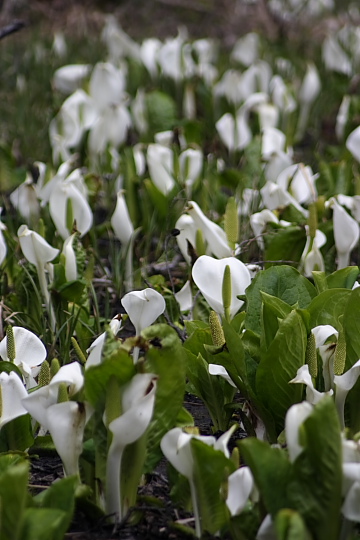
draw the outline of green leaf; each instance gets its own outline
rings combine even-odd
[[[84,391],[87,401],[96,409],[103,410],[105,406],[106,389],[110,378],[114,376],[118,381],[120,386],[126,384],[136,372],[131,355],[126,350],[121,347],[121,343],[113,339],[108,333],[103,350],[103,361],[98,365],[89,367],[84,373],[85,380],[84,387]]]
[[[301,401],[303,389],[301,385],[289,384],[289,381],[295,377],[298,369],[305,363],[305,355],[307,343],[307,331],[302,317],[298,310],[294,310],[279,323],[279,329],[267,351],[262,352],[256,375],[256,393],[263,406],[269,410],[274,419],[278,435],[284,428],[284,420],[287,411],[292,404]]]
[[[281,509],[288,507],[287,493],[287,489],[291,467],[287,454],[283,449],[272,447],[269,444],[254,438],[248,438],[238,442],[241,456],[250,468],[260,493],[267,512],[274,518]]]
[[[192,439],[190,444],[194,461],[194,480],[201,519],[202,527],[203,531],[207,531],[214,534],[225,525],[228,519],[228,512],[225,501],[225,496],[221,497],[221,491],[222,485],[226,483],[228,476],[235,470],[235,466],[231,460],[227,458],[222,451],[217,450],[201,441],[196,439]]]
[[[264,255],[265,261],[294,261],[294,265],[298,265],[306,243],[306,236],[304,227],[294,226],[290,226],[283,228],[273,228],[273,227],[264,234],[265,247],[265,251]],[[304,221],[304,216],[296,214],[296,220]],[[287,216],[282,218],[290,221]],[[266,266],[268,268],[271,263],[267,263]],[[295,221],[293,218],[291,221]]]
[[[312,274],[317,291],[319,294],[324,291],[328,289],[329,287],[326,276],[326,273],[321,271],[313,271]]]
[[[360,357],[360,319],[359,315],[360,297],[360,288],[356,288],[351,293],[345,308],[343,323],[343,328],[345,333],[346,345],[346,358],[345,371],[351,368]],[[350,428],[352,433],[354,434],[360,431],[360,414],[359,401],[360,381],[359,378],[355,385],[350,391],[346,399],[345,413],[346,425]]]
[[[277,540],[311,540],[311,536],[308,530],[304,521],[299,513],[293,510],[289,509],[283,509],[276,515],[275,522],[275,528],[277,535]]]
[[[51,539],[56,540],[62,540],[71,523],[75,508],[75,490],[80,480],[75,476],[71,476],[59,480],[55,482],[47,489],[42,492],[34,498],[34,501],[39,507],[53,510],[62,511],[57,518],[57,526],[52,533]]]
[[[179,412],[176,421],[175,427],[185,427],[194,426],[194,419],[191,413],[184,407],[182,407]]]
[[[347,360],[345,368],[347,371],[360,357],[360,312],[360,287],[350,292],[346,299],[348,299],[343,311],[344,316],[343,321],[343,327],[345,332],[346,342],[346,348]]]
[[[148,196],[152,204],[152,207],[155,207],[161,219],[165,220],[168,215],[169,209],[169,201],[167,197],[155,185],[149,178],[144,180],[143,184],[146,190]]]
[[[337,540],[339,535],[342,495],[342,455],[341,432],[338,416],[334,402],[331,397],[325,397],[315,406],[313,412],[302,425],[302,443],[304,447],[303,451],[294,462],[292,475],[288,480],[289,507],[296,509],[302,516],[313,537],[319,540]]]
[[[177,122],[176,105],[173,99],[169,95],[158,90],[154,90],[146,95],[146,99],[147,115],[150,128],[154,133],[173,129]]]
[[[28,496],[27,490],[29,471],[29,464],[17,455],[8,454],[0,456],[0,538],[3,540],[20,540],[24,539],[20,533]]]
[[[157,324],[149,327],[142,332],[142,336],[152,344],[146,353],[145,367],[147,371],[158,375],[158,379],[153,417],[148,432],[148,455],[146,463],[146,470],[152,470],[157,461],[161,458],[161,452],[159,446],[161,439],[165,433],[175,426],[178,415],[182,407],[185,390],[186,364],[186,355],[176,331],[165,324]]]
[[[0,452],[4,452],[10,450],[24,451],[33,445],[34,439],[32,434],[31,417],[28,413],[16,418],[4,425],[0,432]]]
[[[24,517],[21,530],[21,540],[62,540],[64,537],[63,524],[67,517],[66,512],[55,508],[27,508],[24,513]]]
[[[345,308],[350,296],[351,292],[350,290],[341,288],[342,289],[333,288],[324,291],[314,298],[307,309],[310,314],[310,327],[313,328],[319,325],[331,325],[338,329],[339,327],[339,317],[344,314]]]
[[[326,280],[329,288],[341,288],[352,289],[359,274],[359,269],[356,265],[351,267],[347,267],[336,271],[328,276],[327,276]]]
[[[264,271],[260,271],[246,290],[247,306],[247,312],[245,320],[245,327],[260,335],[261,331],[262,292],[276,297],[291,306],[297,305],[300,308],[306,308],[316,295],[316,289],[311,283],[294,268],[289,266],[274,266]]]
[[[261,335],[261,346],[267,349],[273,340],[278,330],[280,320],[284,319],[292,310],[291,306],[277,297],[268,294],[264,292],[261,292],[262,302],[263,300],[262,311],[262,325],[263,331]]]
[[[226,431],[231,417],[231,411],[226,410],[225,405],[232,402],[236,390],[226,381],[220,377],[210,375],[209,371],[208,364],[200,353],[196,356],[188,351],[187,373],[189,381],[191,382],[195,389],[198,397],[202,399],[208,409],[215,431]]]

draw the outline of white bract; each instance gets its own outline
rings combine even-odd
[[[191,310],[193,303],[193,299],[192,294],[191,285],[189,280],[187,280],[182,288],[176,293],[175,294],[175,298],[180,307],[180,311],[183,312],[187,312]]]
[[[50,299],[46,275],[46,265],[58,255],[59,250],[54,248],[40,235],[34,231],[28,229],[27,225],[21,225],[17,232],[21,249],[24,255],[28,261],[36,266],[41,291],[44,298],[51,322],[53,331],[55,327],[55,321]]]
[[[7,251],[7,246],[5,241],[4,236],[2,231],[6,230],[6,226],[2,223],[1,219],[2,207],[0,207],[0,265],[2,264],[6,257]]]
[[[31,174],[27,173],[25,181],[16,188],[10,195],[10,201],[14,207],[26,221],[28,224],[32,224],[37,221],[39,216],[40,206],[37,195],[37,186],[34,182]]]
[[[6,335],[0,343],[0,357],[5,361],[11,361],[17,366],[18,366],[24,377],[27,388],[31,388],[37,385],[34,379],[40,370],[40,366],[47,356],[47,352],[45,347],[41,340],[32,332],[22,327],[14,326],[12,329],[14,338],[15,348],[15,355],[14,359],[9,359],[8,354],[8,339]]]
[[[125,270],[124,281],[126,290],[132,289],[133,281],[133,242],[134,228],[130,217],[123,190],[120,190],[117,194],[117,201],[114,213],[111,218],[111,224],[116,236],[121,241],[123,255],[125,259]]]
[[[218,260],[206,255],[198,258],[193,267],[192,274],[195,283],[201,292],[210,307],[220,315],[224,316],[223,295],[222,291],[224,274],[226,266],[230,266],[231,278],[231,294],[230,317],[233,318],[244,303],[236,297],[239,295],[243,295],[246,289],[250,285],[251,279],[249,271],[243,263],[234,257],[225,258]]]
[[[79,88],[80,88],[84,80],[89,74],[91,69],[90,65],[80,64],[73,64],[71,65],[67,65],[60,68],[55,71],[52,82],[55,89],[60,91],[66,94],[70,94]]]
[[[349,265],[351,252],[357,244],[359,239],[359,225],[337,201],[332,197],[331,202],[333,209],[333,215],[334,237],[338,257],[337,266],[338,269],[344,268]]]
[[[84,380],[79,364],[75,362],[61,367],[49,384],[36,390],[22,400],[22,404],[32,417],[36,419],[42,427],[42,429],[50,432],[57,451],[63,463],[65,475],[79,475],[78,461],[83,448],[83,436],[86,423],[90,416],[91,411],[85,404],[74,401],[66,401],[58,404],[58,392],[61,382],[67,386],[69,398],[82,388]]]
[[[208,248],[212,254],[219,258],[232,256],[232,251],[228,243],[225,231],[218,225],[205,216],[197,203],[193,201],[189,201],[188,210],[187,208],[188,213],[193,220],[195,224],[196,229],[200,229],[208,245]]]
[[[183,432],[181,428],[174,428],[167,432],[162,439],[160,444],[162,452],[171,464],[177,471],[188,479],[190,486],[197,536],[201,537],[201,522],[197,500],[196,487],[194,477],[194,469],[195,465],[190,443],[192,439],[196,439],[207,445],[211,446],[216,450],[222,451],[229,458],[229,452],[227,448],[227,444],[236,426],[233,426],[217,440],[212,436],[205,436],[190,434]]]
[[[85,369],[100,364],[102,360],[102,353],[105,342],[106,336],[106,332],[104,332],[99,336],[98,336],[87,350],[88,356],[85,366]],[[119,331],[121,327],[122,321],[121,315],[117,315],[110,321],[109,325],[110,331],[116,336]]]
[[[155,401],[156,387],[156,376],[148,373],[146,374],[136,374],[124,389],[122,396],[122,414],[108,423],[104,414],[104,421],[112,435],[112,440],[108,452],[106,468],[106,507],[107,513],[116,515],[116,520],[122,520],[128,509],[129,503],[121,492],[121,466],[122,458],[125,448],[136,441],[144,434],[148,427],[152,418]]]
[[[241,514],[250,498],[254,501],[258,501],[258,494],[250,468],[246,466],[243,466],[231,474],[228,479],[228,493],[226,501],[226,504],[232,516]]]
[[[55,181],[49,198],[49,210],[53,221],[59,233],[64,240],[69,237],[72,231],[70,229],[76,221],[76,229],[82,237],[89,231],[93,223],[93,215],[89,204],[87,200],[87,189],[84,183],[80,170],[76,168],[65,180]]]
[[[165,301],[162,295],[153,289],[147,288],[141,291],[133,291],[128,293],[122,298],[121,302],[135,328],[136,335],[139,336],[143,330],[152,324],[165,310],[166,306]]]
[[[1,406],[0,421],[0,430],[5,424],[18,417],[27,414],[28,411],[22,406],[22,399],[27,396],[27,392],[23,384],[17,374],[13,371],[9,373],[3,372],[0,373],[0,402]]]
[[[286,440],[290,461],[293,462],[299,456],[303,449],[299,439],[299,429],[302,424],[311,414],[313,410],[313,406],[305,400],[304,402],[296,404],[290,407],[286,414],[285,421],[285,428]]]
[[[66,239],[63,245],[62,254],[65,259],[65,275],[67,281],[72,281],[77,279],[77,266],[76,255],[73,246],[73,242],[77,233],[74,233]]]
[[[152,181],[159,190],[166,196],[174,187],[175,185],[173,166],[173,151],[169,148],[161,144],[149,144],[147,152],[147,160],[150,176]]]

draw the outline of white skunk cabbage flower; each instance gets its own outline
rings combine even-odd
[[[143,330],[152,324],[165,310],[166,306],[165,301],[162,295],[153,289],[147,288],[141,291],[133,291],[128,293],[122,298],[121,302],[135,328],[136,335],[139,336]]]
[[[244,263],[233,257],[224,258],[218,260],[204,254],[196,260],[192,270],[192,276],[195,283],[211,308],[220,315],[224,316],[223,293],[223,283],[224,273],[226,266],[230,266],[231,278],[231,295],[230,318],[234,317],[244,302],[236,297],[245,293],[246,288],[250,285],[251,279],[250,273]]]
[[[149,144],[147,152],[147,161],[151,180],[159,190],[165,195],[172,191],[175,185],[174,175],[173,151],[169,148],[161,144],[153,143],[154,144]]]
[[[67,65],[60,68],[55,71],[52,82],[54,88],[59,91],[63,93],[68,95],[72,93],[79,88],[80,88],[84,80],[89,74],[91,69],[91,65],[81,64],[73,64],[71,65]]]
[[[360,162],[360,153],[359,149],[360,143],[360,126],[354,130],[350,133],[346,141],[346,147],[352,155],[356,160],[358,162]]]
[[[9,373],[3,372],[0,373],[0,402],[1,406],[0,421],[0,430],[7,423],[20,416],[27,414],[29,412],[22,406],[22,400],[27,396],[27,392],[23,384],[17,374],[13,371]]]
[[[256,502],[259,498],[257,489],[255,485],[254,479],[250,469],[248,466],[242,466],[234,472],[228,477],[228,493],[226,503],[232,517],[241,514],[249,499],[250,499]]]
[[[285,419],[285,430],[287,446],[289,454],[290,461],[294,462],[296,458],[302,453],[302,447],[299,440],[299,429],[302,424],[311,414],[313,410],[313,406],[309,402],[305,401],[291,406],[287,412]]]
[[[85,369],[100,364],[102,359],[102,352],[105,342],[106,336],[106,332],[104,332],[99,336],[97,337],[87,350],[88,356],[85,366]],[[117,315],[109,322],[109,327],[112,333],[116,336],[119,331],[121,327],[122,321],[121,315]]]
[[[194,476],[194,467],[195,465],[191,449],[191,440],[195,438],[203,443],[213,447],[216,450],[222,451],[226,457],[229,457],[229,452],[227,446],[229,439],[237,426],[233,426],[217,440],[212,436],[203,436],[190,434],[183,432],[181,428],[174,428],[167,432],[163,437],[160,444],[163,454],[177,471],[188,479],[190,486],[191,496],[195,519],[196,535],[200,538],[202,533],[201,524],[197,499],[196,488]]]
[[[2,223],[1,219],[2,207],[0,207],[0,265],[3,263],[6,257],[7,251],[7,246],[2,231],[6,230],[6,226]]]
[[[78,276],[77,271],[77,266],[76,255],[73,246],[73,242],[77,233],[73,233],[72,235],[67,238],[64,242],[63,246],[62,253],[65,259],[65,275],[67,281],[71,281],[76,280]]]
[[[351,252],[357,244],[359,240],[359,225],[333,197],[330,202],[331,202],[333,209],[333,216],[334,236],[338,259],[337,264],[338,269],[344,268],[349,265]]]
[[[25,383],[28,389],[33,388],[36,384],[35,378],[39,372],[40,368],[39,366],[43,363],[47,355],[46,349],[42,341],[32,332],[22,327],[14,326],[12,329],[14,338],[15,350],[13,352],[14,358],[8,358],[8,339],[6,335],[0,343],[0,357],[5,361],[11,361],[19,368],[24,377]]]
[[[152,418],[155,401],[157,376],[148,373],[144,374],[136,374],[131,380],[125,388],[122,395],[122,414],[113,420],[107,425],[112,435],[112,439],[108,453],[106,467],[106,510],[108,514],[115,514],[117,521],[123,519],[128,509],[128,502],[122,497],[121,490],[121,464],[123,453],[126,447],[136,441],[144,434],[148,427]],[[107,424],[106,416],[104,416],[104,423]]]
[[[61,367],[49,384],[36,390],[23,399],[22,403],[26,410],[39,422],[43,429],[50,432],[57,451],[63,463],[65,475],[79,475],[79,468],[78,461],[83,449],[83,436],[86,423],[92,412],[85,404],[74,401],[57,402],[59,385],[64,382],[67,387],[69,397],[75,394],[83,387],[84,379],[79,364],[75,362]]]
[[[211,252],[218,258],[227,257],[232,255],[232,251],[228,243],[225,231],[218,225],[205,216],[197,203],[193,201],[190,201],[187,209],[188,213],[195,223],[196,228],[201,230]]]

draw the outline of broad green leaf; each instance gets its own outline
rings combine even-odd
[[[168,199],[155,185],[149,178],[144,180],[143,184],[146,190],[148,197],[149,197],[153,207],[155,207],[158,213],[160,218],[164,220],[168,216],[169,208],[169,203]]]
[[[206,359],[207,352],[204,345],[213,345],[213,342],[209,325],[208,325],[201,327],[197,327],[193,330],[191,334],[184,343],[184,348],[188,350],[196,356],[200,353]]]
[[[27,490],[29,471],[29,464],[18,456],[10,455],[0,456],[0,538],[3,540],[19,540],[23,538],[20,533],[28,496]]]
[[[0,364],[0,373],[3,372],[9,373],[13,371],[18,375],[21,380],[22,381],[23,381],[23,377],[21,372],[19,368],[12,362],[6,361],[1,361]]]
[[[273,340],[278,330],[280,320],[284,319],[292,310],[291,306],[277,297],[268,294],[264,292],[261,292],[262,302],[263,300],[262,309],[262,327],[263,331],[261,334],[261,347],[267,349]]]
[[[278,435],[284,428],[284,420],[287,411],[292,404],[301,401],[303,389],[298,385],[289,383],[296,375],[298,370],[305,362],[305,355],[307,343],[307,331],[302,317],[298,310],[294,310],[280,322],[278,331],[268,350],[263,352],[256,374],[256,393],[263,406],[269,409],[274,419]]]
[[[345,370],[349,369],[360,357],[360,287],[355,289],[347,296],[348,300],[343,311],[344,316],[343,323],[346,339],[346,346],[347,360]]]
[[[359,274],[359,269],[356,265],[351,267],[348,267],[338,270],[331,274],[327,276],[326,280],[329,288],[331,289],[336,288],[341,288],[352,289]]]
[[[85,379],[84,390],[87,401],[96,409],[103,410],[105,405],[106,390],[109,379],[113,376],[115,376],[120,385],[126,384],[136,372],[131,355],[126,350],[122,348],[120,342],[112,339],[109,333],[106,338],[103,353],[103,361],[98,365],[90,367],[84,373]],[[107,345],[108,339],[110,343]]]
[[[351,290],[340,288],[332,288],[324,291],[314,298],[307,309],[310,314],[310,326],[313,328],[319,325],[331,325],[338,329],[339,327],[339,317],[344,314],[345,308],[351,294]]]
[[[318,294],[328,289],[329,287],[326,276],[326,273],[321,271],[312,271],[312,274],[314,281]]]
[[[294,261],[293,264],[297,266],[301,258],[306,242],[306,236],[304,227],[294,226],[290,226],[283,228],[273,228],[273,227],[264,234],[265,247],[265,251],[264,255],[265,261]],[[303,216],[296,214],[291,221],[303,220],[304,220]],[[267,263],[265,267],[269,267],[273,263]],[[283,219],[290,220],[286,217],[281,218]]]
[[[272,447],[267,443],[254,438],[248,438],[238,442],[241,457],[250,468],[267,512],[274,518],[281,509],[288,507],[287,492],[287,487],[291,470],[291,466],[287,454],[283,449]]]
[[[339,421],[334,401],[331,397],[325,397],[314,407],[314,411],[303,424],[301,438],[304,449],[293,464],[293,472],[289,478],[287,491],[289,499],[289,507],[296,509],[302,516],[313,537],[319,540],[337,540],[339,535],[342,481],[342,456],[341,433]]]
[[[345,332],[346,344],[346,357],[345,372],[360,358],[360,288],[356,288],[351,293],[345,308],[343,323],[343,327]],[[360,431],[360,415],[359,400],[360,382],[359,378],[355,385],[350,391],[346,399],[345,415],[346,419],[346,425],[350,428],[352,433],[354,434]]]
[[[228,512],[224,498],[221,495],[221,488],[225,484],[229,475],[235,470],[235,466],[231,460],[225,457],[224,453],[196,439],[192,439],[190,444],[194,462],[194,479],[200,512],[202,527],[203,531],[207,531],[214,534],[225,525],[228,519]]]
[[[194,426],[194,419],[191,413],[184,407],[182,407],[179,412],[177,416],[175,427],[185,427]]]
[[[21,540],[61,540],[64,538],[63,525],[67,520],[67,514],[62,510],[54,508],[27,508],[24,513],[24,517],[21,529]]]
[[[149,327],[142,332],[142,336],[152,344],[146,353],[146,360],[145,365],[147,371],[158,375],[158,380],[153,418],[148,431],[148,449],[149,453],[146,465],[146,470],[151,470],[162,454],[159,448],[160,441],[165,433],[175,426],[178,415],[182,407],[186,380],[186,355],[176,331],[165,324],[157,324]]]
[[[257,536],[257,533],[262,521],[258,505],[251,506],[249,505],[238,515],[231,517],[229,523],[229,529],[231,536],[232,540],[255,540]]]
[[[291,306],[295,305],[300,308],[306,308],[316,295],[316,289],[311,283],[294,268],[289,266],[274,266],[264,271],[260,271],[246,290],[247,308],[247,312],[245,320],[245,327],[260,335],[261,333],[261,327],[262,293],[264,292],[278,298]]]
[[[242,342],[242,336],[245,336],[250,331],[246,331],[241,336],[224,320],[223,327],[226,341],[226,345],[229,352],[227,356],[223,354],[215,361],[225,367],[234,382],[238,387],[243,397],[251,403],[251,407],[254,413],[261,418],[265,425],[268,435],[272,439],[276,440],[276,431],[273,416],[269,411],[267,406],[263,404],[258,395],[256,389],[256,373],[258,366],[257,361],[249,355],[248,351],[244,349]]]
[[[151,131],[155,133],[173,129],[177,121],[176,106],[175,102],[169,95],[158,90],[154,90],[146,95],[146,103],[148,120]]]
[[[228,430],[228,425],[231,415],[231,411],[226,410],[225,405],[232,402],[236,390],[226,381],[223,378],[212,375],[209,372],[208,364],[200,353],[196,356],[187,350],[187,375],[189,380],[196,390],[196,395],[202,399],[208,409],[215,431],[219,430],[224,431]]]
[[[57,527],[54,529],[52,539],[55,540],[62,540],[71,523],[75,508],[75,491],[79,482],[78,478],[74,476],[70,476],[59,480],[55,482],[47,489],[42,492],[34,498],[36,505],[42,508],[57,510],[61,510],[63,512],[59,516]]]
[[[289,509],[282,509],[277,513],[275,520],[275,528],[277,535],[278,540],[311,540],[311,536],[301,515],[296,511]]]
[[[32,432],[31,417],[28,413],[16,418],[4,425],[0,432],[0,451],[3,452],[10,450],[24,451],[31,447],[34,441]]]

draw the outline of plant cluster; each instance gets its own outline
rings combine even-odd
[[[105,516],[116,524],[125,520],[135,503],[140,480],[166,456],[176,502],[193,510],[196,537],[208,532],[241,540],[258,538],[331,540],[356,538],[359,519],[360,355],[358,257],[360,211],[358,97],[351,91],[359,61],[359,33],[350,22],[315,46],[313,59],[279,56],[254,32],[240,38],[227,58],[210,39],[190,41],[184,31],[163,42],[153,37],[136,44],[110,16],[102,33],[109,58],[95,64],[69,64],[53,73],[53,91],[65,97],[49,126],[53,163],[36,162],[24,179],[4,192],[0,231],[0,498],[0,537],[14,539],[63,538],[77,504],[91,516]],[[62,459],[65,477],[38,496],[28,496],[29,456],[52,450]],[[202,435],[183,404],[185,391],[199,397],[207,407],[213,426],[213,435]],[[334,109],[334,138],[322,141],[321,123],[329,103]],[[332,8],[332,2],[304,2],[301,7],[313,15]],[[229,442],[240,424],[249,437],[229,447]],[[296,13],[295,3],[289,3],[289,17]],[[67,47],[58,35],[55,46]]]

